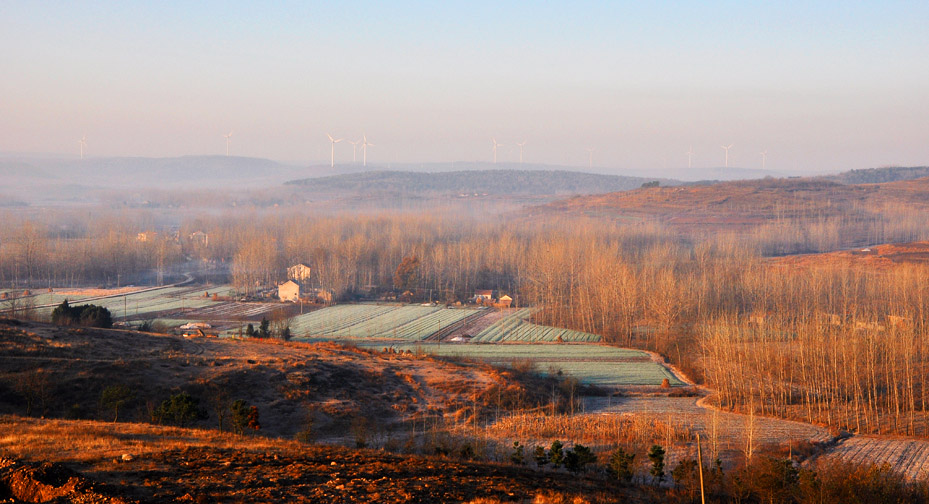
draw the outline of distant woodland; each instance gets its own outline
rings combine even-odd
[[[825,179],[845,184],[867,184],[892,182],[902,180],[911,180],[925,177],[929,177],[929,167],[925,166],[917,167],[892,167],[861,169],[852,170],[832,176],[822,177]]]

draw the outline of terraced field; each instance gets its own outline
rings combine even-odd
[[[914,439],[865,436],[855,436],[841,441],[825,456],[826,460],[833,458],[838,458],[857,463],[874,464],[887,464],[901,473],[910,480],[925,481],[929,480],[929,441]]]
[[[524,308],[515,311],[499,320],[474,336],[471,341],[484,343],[497,342],[598,342],[602,339],[597,335],[578,331],[534,324],[526,320],[534,311],[530,308]]]
[[[531,363],[536,371],[546,374],[561,374],[575,377],[583,383],[602,386],[660,385],[663,379],[667,378],[672,386],[685,385],[666,368],[657,363],[645,352],[599,345],[587,344],[458,344],[417,343],[413,344],[396,344],[391,346],[399,351],[419,351],[431,354],[480,360],[495,364]],[[372,347],[380,346],[372,343]]]
[[[467,327],[479,327],[478,333],[473,334],[472,341],[485,343],[508,342],[599,342],[600,336],[577,331],[534,324],[526,320],[532,313],[532,309],[505,310],[502,315],[499,311],[482,308],[448,308],[429,306],[385,305],[359,304],[355,305],[340,305],[320,310],[294,318],[291,323],[291,329],[294,334],[307,339],[345,338],[366,339],[370,338],[421,341],[436,335],[437,339],[453,335],[453,329],[467,318]],[[493,321],[485,324],[480,323],[485,317]]]
[[[475,314],[476,310],[465,308],[448,308],[437,306],[380,305],[359,304],[357,305],[338,305],[295,317],[291,321],[290,328],[296,339],[388,339],[408,341],[419,341],[425,339],[439,331]]]

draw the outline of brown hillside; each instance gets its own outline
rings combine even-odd
[[[778,265],[801,266],[836,266],[849,268],[882,269],[892,268],[896,265],[913,264],[929,264],[929,240],[902,244],[885,244],[852,250],[832,252],[819,254],[809,254],[781,257],[772,259],[772,264]]]
[[[125,384],[134,394],[118,414],[121,421],[151,421],[153,408],[172,395],[183,391],[200,399],[200,405],[211,417],[195,425],[218,428],[217,404],[225,403],[225,428],[230,428],[229,404],[239,398],[258,407],[262,434],[291,438],[311,425],[314,436],[353,443],[352,423],[363,419],[367,436],[383,435],[390,426],[432,417],[463,419],[490,406],[487,398],[488,390],[518,388],[526,399],[534,397],[510,374],[482,364],[458,364],[410,354],[372,352],[333,344],[284,343],[279,341],[250,341],[203,338],[193,339],[127,331],[72,328],[0,320],[0,413],[69,418],[112,420],[114,413],[101,405],[102,390],[114,384]],[[549,394],[545,385],[538,385],[540,396]]]
[[[653,218],[673,226],[703,229],[737,229],[755,226],[777,219],[804,219],[837,217],[850,218],[879,211],[886,206],[905,206],[912,209],[929,209],[929,178],[880,184],[844,185],[818,179],[770,179],[730,182],[698,186],[643,188],[630,191],[572,198],[537,207],[533,213],[542,214],[553,212],[616,218]]]
[[[540,493],[555,492],[567,502],[646,502],[641,491],[620,488],[600,478],[579,477],[565,472],[546,472],[510,465],[470,462],[452,458],[409,456],[371,450],[354,450],[338,447],[223,434],[210,430],[184,429],[138,424],[53,420],[0,416],[0,458],[0,481],[0,502],[47,502],[43,497],[62,498],[53,502],[237,502],[381,502],[385,503],[428,502],[466,502],[476,499],[528,502]],[[21,500],[3,501],[11,492]],[[45,493],[32,492],[37,487]]]

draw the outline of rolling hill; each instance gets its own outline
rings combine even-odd
[[[905,180],[912,180],[927,177],[929,177],[929,166],[919,166],[917,167],[888,167],[852,170],[833,175],[821,177],[824,180],[836,182],[844,184],[863,184],[884,183]]]
[[[815,178],[791,178],[787,179],[769,179],[674,187],[642,188],[631,191],[576,197],[537,206],[527,211],[531,218],[546,218],[552,215],[570,215],[622,220],[658,222],[685,233],[714,232],[754,233],[766,227],[769,236],[781,234],[776,240],[804,244],[788,249],[773,245],[770,253],[820,252],[877,243],[926,239],[919,234],[919,223],[924,222],[929,208],[929,178],[897,181],[883,184],[846,184]]]
[[[410,194],[493,195],[507,194],[528,195],[549,195],[590,194],[614,191],[623,191],[639,187],[644,183],[657,179],[596,174],[558,170],[497,170],[434,172],[377,171],[288,181],[288,185],[297,186],[310,193],[379,192],[402,192]]]
[[[825,217],[847,215],[863,204],[882,205],[901,204],[916,209],[929,209],[929,178],[893,182],[885,184],[844,184],[820,179],[792,178],[788,179],[768,179],[673,187],[642,188],[623,192],[574,197],[538,207],[539,212],[549,211],[624,216],[655,217],[672,223],[691,224],[702,222],[714,223],[753,224],[779,218]]]

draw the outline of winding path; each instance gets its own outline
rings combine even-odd
[[[752,416],[722,410],[710,404],[709,400],[716,391],[696,384],[677,368],[669,364],[658,354],[648,352],[655,362],[667,368],[682,381],[692,385],[700,393],[700,397],[669,397],[665,395],[642,395],[616,398],[602,397],[588,397],[583,400],[586,412],[609,414],[642,415],[700,432],[702,437],[710,443],[717,441],[720,455],[725,456],[727,451],[745,451],[750,433],[755,447],[765,444],[792,445],[805,441],[827,444],[827,449],[808,462],[837,459],[866,464],[887,464],[912,481],[929,481],[929,440],[896,436],[854,435],[836,439],[827,428],[804,422],[761,416]]]

